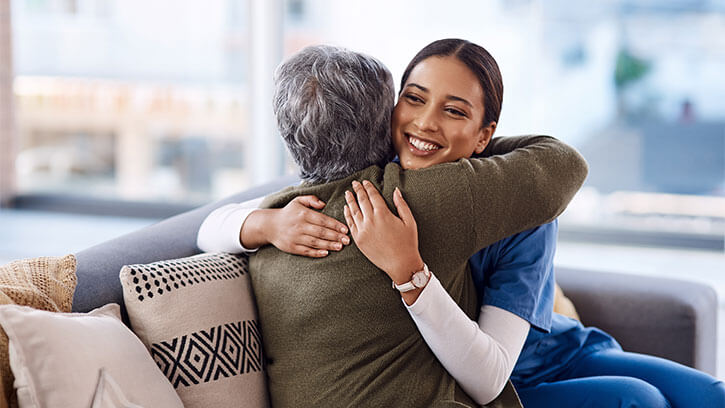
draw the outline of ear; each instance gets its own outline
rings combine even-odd
[[[479,130],[477,137],[477,141],[474,152],[477,154],[481,154],[490,141],[495,131],[496,127],[496,122],[491,122]]]

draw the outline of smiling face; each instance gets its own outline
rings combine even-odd
[[[392,134],[394,146],[404,169],[417,169],[469,157],[474,153],[481,153],[489,141],[495,129],[495,121],[482,127],[484,115],[483,92],[479,80],[465,64],[453,56],[433,56],[422,61],[412,69],[401,92],[393,113],[392,124]]]

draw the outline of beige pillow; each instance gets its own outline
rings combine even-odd
[[[576,320],[580,320],[579,316],[576,310],[574,305],[569,298],[565,296],[562,290],[557,283],[555,286],[555,296],[553,310],[556,313],[572,318]]]
[[[247,257],[227,254],[204,254],[193,257],[159,262],[146,265],[123,266],[120,274],[125,302],[132,328],[147,346],[156,362],[175,388],[187,408],[236,406],[253,407],[267,407],[268,403],[261,339],[255,304],[248,272]]]
[[[142,343],[120,320],[120,307],[116,304],[109,304],[88,313],[56,313],[38,310],[26,306],[0,305],[0,321],[10,340],[10,362],[14,375],[18,401],[20,408],[62,407],[90,407],[96,397],[100,381],[105,381],[104,371],[113,377],[128,400],[136,406],[151,408],[184,408],[182,403],[172,387],[156,366]]]
[[[75,287],[77,282],[76,273],[76,259],[72,254],[62,257],[46,257],[15,261],[0,267],[0,304],[13,304],[24,305],[39,309],[60,312],[70,312]],[[13,387],[14,379],[9,362],[8,351],[8,337],[0,327],[0,392],[0,407],[6,406],[17,407],[17,403]]]

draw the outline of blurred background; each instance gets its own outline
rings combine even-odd
[[[0,60],[9,75],[2,111],[14,119],[14,127],[3,129],[3,163],[13,179],[5,182],[4,201],[29,206],[83,208],[82,200],[156,203],[146,212],[181,209],[212,201],[295,169],[275,136],[270,99],[272,71],[279,61],[307,45],[322,43],[340,45],[376,56],[389,66],[397,81],[411,57],[430,41],[448,37],[466,38],[487,48],[499,62],[504,77],[505,97],[497,135],[536,133],[551,134],[577,147],[590,162],[591,172],[586,185],[561,223],[593,238],[625,230],[637,235],[629,240],[677,241],[678,245],[722,248],[725,225],[725,2],[712,0],[612,0],[580,3],[560,0],[439,1],[225,0],[123,0],[12,0],[1,22],[11,57]],[[137,205],[134,215],[144,215]]]
[[[558,264],[674,276],[711,282],[723,295],[725,286],[725,0],[603,0],[584,2],[557,0],[403,0],[393,1],[371,0],[0,0],[0,203],[0,261],[40,255],[62,255],[296,170],[278,140],[271,110],[272,74],[279,61],[310,44],[328,43],[367,53],[383,60],[398,81],[406,65],[418,50],[435,39],[459,36],[484,46],[497,60],[504,76],[505,96],[497,136],[534,133],[553,135],[578,148],[590,163],[590,178],[561,219]]]

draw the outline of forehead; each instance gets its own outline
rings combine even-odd
[[[431,94],[435,94],[443,96],[450,95],[466,99],[474,105],[482,107],[483,101],[483,92],[478,79],[470,69],[465,64],[455,57],[449,56],[442,57],[434,56],[425,59],[419,63],[412,69],[405,85],[414,83],[428,89]]]

